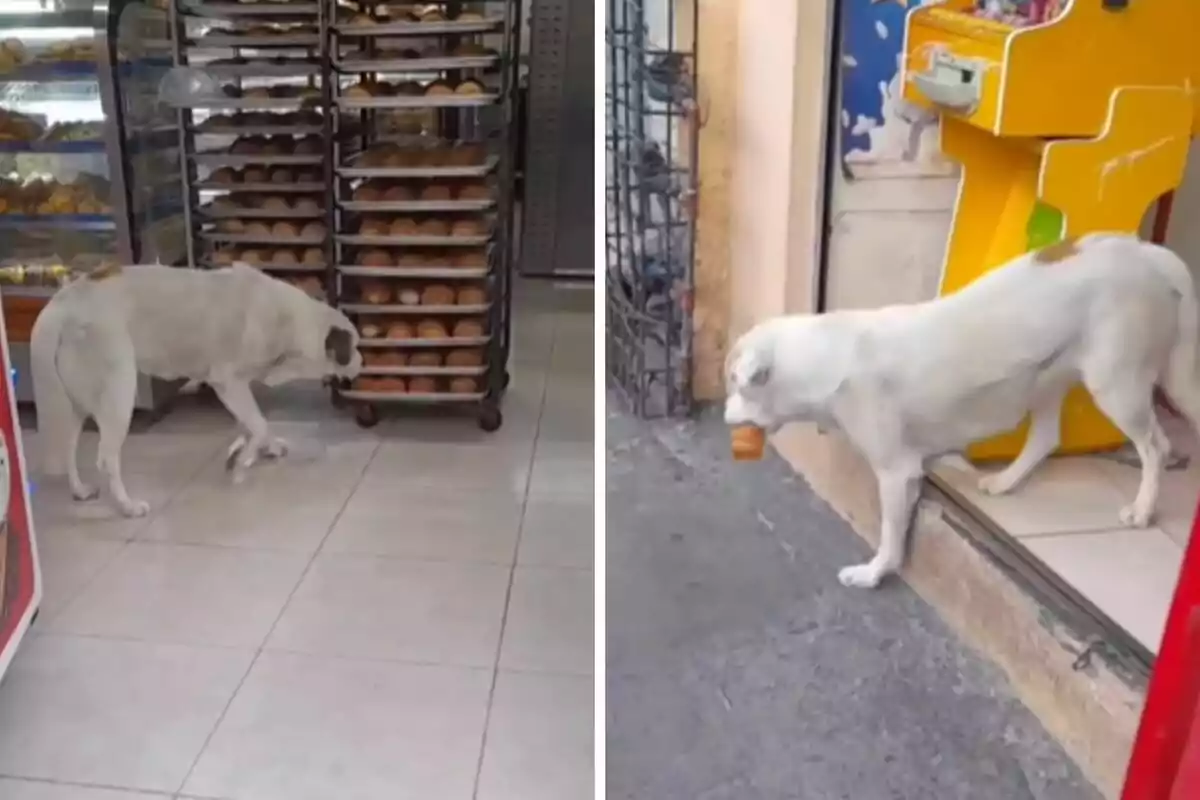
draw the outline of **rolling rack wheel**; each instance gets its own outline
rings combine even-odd
[[[355,405],[354,414],[355,420],[358,425],[363,428],[373,428],[379,423],[379,416],[376,408],[373,404],[365,403]]]
[[[484,401],[480,408],[479,421],[480,428],[486,432],[490,433],[499,429],[503,423],[503,417],[495,399],[489,399]]]

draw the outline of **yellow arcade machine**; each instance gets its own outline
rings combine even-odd
[[[1198,96],[1192,88],[1200,85],[1200,0],[948,0],[915,8],[907,15],[903,84],[906,99],[941,112],[941,150],[962,165],[961,182],[943,268],[941,294],[952,293],[993,268],[1030,249],[1094,231],[1137,231],[1149,206],[1181,183],[1190,140],[1198,131]],[[1086,453],[1119,447],[1125,438],[1094,405],[1081,385],[1068,394],[1062,417],[1062,452]],[[973,445],[968,455],[981,460],[1016,457],[1025,438],[1025,424],[1015,431]],[[1016,13],[996,15],[1002,5]]]

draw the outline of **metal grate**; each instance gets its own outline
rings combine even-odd
[[[699,123],[696,75],[696,25],[698,0],[609,0],[606,31],[607,62],[606,93],[606,360],[609,382],[640,418],[683,415],[691,411],[692,308]],[[685,2],[690,5],[690,24],[681,26],[678,11]]]

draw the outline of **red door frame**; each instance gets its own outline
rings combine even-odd
[[[1200,509],[1198,505],[1162,642],[1152,673],[1146,700],[1125,781],[1121,800],[1192,800],[1200,796],[1200,534]]]

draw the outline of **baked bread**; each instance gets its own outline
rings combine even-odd
[[[435,81],[426,86],[424,93],[425,96],[451,96],[455,94],[454,90],[449,84],[442,81]]]
[[[265,211],[280,212],[285,212],[289,210],[289,205],[288,201],[285,197],[278,195],[274,195],[263,198],[260,208]]]
[[[370,181],[368,181],[355,188],[352,196],[354,201],[363,202],[378,202],[382,197],[382,193],[379,186]]]
[[[369,304],[382,305],[390,303],[393,298],[393,294],[391,288],[387,283],[379,281],[366,281],[361,284],[360,291],[361,297],[364,302]]]
[[[383,201],[388,202],[398,202],[413,200],[413,192],[411,188],[402,184],[396,184],[389,187],[383,194]]]
[[[367,339],[372,339],[383,338],[385,331],[384,326],[377,322],[366,322],[359,325],[359,331],[362,338]]]
[[[397,217],[391,221],[389,228],[390,235],[395,236],[408,236],[417,235],[420,231],[419,227],[415,220],[405,217]]]
[[[343,93],[343,97],[350,99],[371,99],[374,95],[371,87],[367,84],[363,83],[359,83],[347,88]]]
[[[435,350],[414,352],[409,359],[409,365],[413,367],[430,368],[438,368],[442,366],[443,362],[441,354]]]
[[[362,352],[363,364],[367,367],[401,367],[407,365],[407,357],[404,350],[369,349]]]
[[[361,376],[353,381],[353,386],[355,390],[365,392],[378,392],[383,391],[383,377]]]
[[[409,390],[404,379],[397,376],[384,376],[379,379],[379,391],[391,393],[404,393]]]
[[[448,268],[452,265],[448,256],[435,253],[426,258],[426,265],[431,269],[439,269]]]
[[[312,221],[305,224],[299,234],[305,238],[322,238],[326,235],[327,231],[325,224],[319,221]]]
[[[314,276],[304,276],[294,280],[293,284],[307,294],[315,298],[323,298],[325,294],[323,286],[320,279]]]
[[[453,148],[449,154],[449,165],[458,166],[470,166],[481,165],[486,161],[487,155],[486,149],[480,145],[476,144],[464,144]]]
[[[417,338],[424,339],[444,339],[449,338],[449,333],[445,325],[439,321],[430,319],[426,319],[418,322],[416,330]]]
[[[304,137],[295,143],[293,153],[297,155],[320,155],[323,151],[323,144],[320,137],[310,135]]]
[[[464,11],[459,13],[455,19],[458,22],[483,22],[485,19],[483,15],[477,12]]]
[[[386,236],[389,232],[389,224],[387,220],[379,217],[366,217],[361,220],[359,227],[359,234],[365,236]]]
[[[316,247],[309,247],[304,249],[301,261],[305,266],[323,266],[325,263],[325,255],[323,249]]]
[[[449,234],[451,230],[451,226],[446,220],[435,218],[430,218],[421,222],[419,226],[419,234],[423,236],[445,236]]]
[[[209,209],[213,212],[222,213],[229,213],[238,211],[241,207],[236,197],[232,195],[225,195],[214,198]]]
[[[454,89],[454,93],[458,95],[471,96],[481,95],[485,93],[485,88],[483,84],[476,80],[472,79],[468,79],[459,83]]]
[[[425,201],[445,201],[450,200],[452,195],[450,187],[444,184],[432,183],[423,188],[420,194],[420,200]]]
[[[269,177],[269,173],[266,168],[258,167],[247,167],[242,174],[243,182],[248,184],[263,183],[268,182]]]
[[[415,12],[417,17],[421,22],[438,22],[446,20],[446,15],[440,7],[432,6]]]
[[[277,167],[271,170],[269,178],[270,182],[276,184],[290,184],[295,182],[295,176],[292,170],[286,167]]]
[[[389,324],[386,330],[386,338],[390,340],[404,340],[414,338],[414,335],[420,336],[419,327],[415,332],[413,327],[409,322],[402,320],[397,320]]]
[[[409,392],[415,394],[433,394],[437,392],[437,380],[428,376],[417,376],[409,379]]]
[[[486,292],[483,288],[474,286],[467,286],[459,289],[455,296],[455,303],[458,305],[467,306],[484,305],[487,301],[487,296]]]
[[[266,222],[254,221],[246,225],[244,231],[246,235],[258,237],[270,236],[272,232],[271,228]]]
[[[421,267],[426,265],[428,259],[419,251],[405,251],[396,262],[396,266],[406,268]]]
[[[392,266],[392,259],[389,253],[385,250],[376,248],[362,251],[358,257],[358,261],[359,265],[369,267],[388,267]]]
[[[471,348],[450,350],[447,355],[445,361],[445,366],[450,367],[465,368],[483,366],[483,351],[478,349]]]
[[[241,251],[237,260],[252,266],[260,266],[266,261],[265,253],[263,250],[251,248]]]
[[[761,460],[764,454],[766,439],[765,429],[751,425],[741,425],[734,427],[731,431],[731,449],[734,460],[739,461],[748,461]]]
[[[271,232],[273,236],[281,238],[289,238],[297,236],[300,232],[300,230],[295,223],[288,221],[281,220],[273,224]]]
[[[211,255],[210,260],[212,264],[219,267],[232,266],[238,259],[238,255],[237,250],[225,249],[215,251]]]
[[[455,301],[455,292],[453,288],[449,286],[441,284],[434,284],[426,286],[420,293],[420,305],[442,306],[453,305]]]
[[[294,202],[293,208],[296,212],[303,213],[319,213],[321,209],[320,203],[314,197],[298,197]]]
[[[487,251],[479,249],[467,249],[457,254],[454,258],[453,265],[460,268],[473,269],[482,269],[488,266]]]
[[[243,221],[239,219],[223,219],[216,222],[216,230],[222,233],[235,234],[242,233],[245,229],[245,225]]]
[[[270,89],[263,87],[254,87],[244,91],[243,96],[246,99],[271,99],[271,94]]]
[[[400,304],[410,306],[420,305],[422,296],[420,290],[412,287],[404,287],[398,291],[397,298]]]
[[[448,392],[452,394],[474,394],[478,392],[478,384],[475,378],[463,376],[452,378],[448,383]]]
[[[452,330],[452,338],[474,338],[484,336],[484,327],[481,321],[474,319],[464,319],[455,323]]]
[[[295,251],[289,248],[281,248],[274,251],[271,260],[272,264],[278,266],[294,266],[299,264],[299,259]]]
[[[481,183],[469,183],[462,186],[458,189],[456,197],[461,200],[484,200],[491,199],[492,195],[491,189],[485,184]]]
[[[208,178],[210,182],[216,184],[235,184],[240,182],[241,175],[237,170],[227,167],[223,167],[213,171]]]
[[[314,168],[304,168],[296,171],[296,179],[297,183],[305,183],[310,184],[322,182],[322,177],[320,172]]]
[[[473,237],[482,235],[486,232],[482,221],[474,218],[465,218],[454,221],[450,231],[450,235],[458,237]]]

